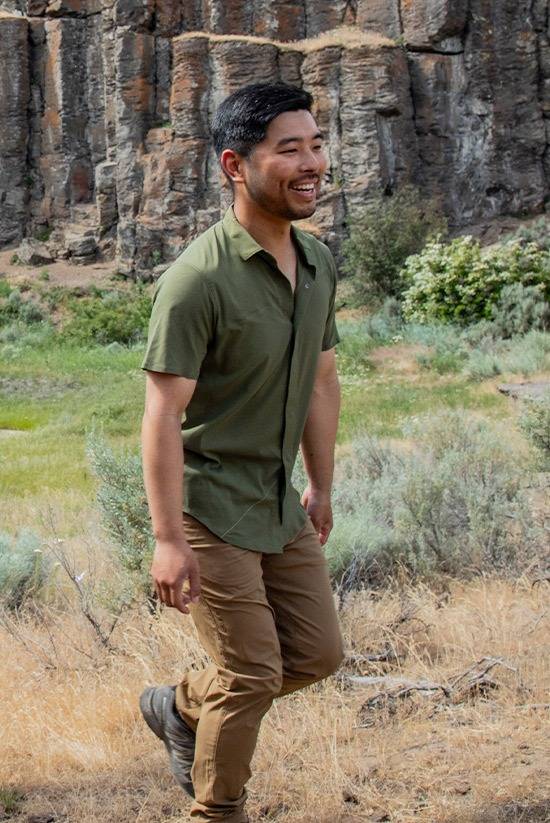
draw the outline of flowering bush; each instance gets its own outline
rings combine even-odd
[[[409,257],[404,266],[403,274],[409,285],[404,295],[403,313],[406,320],[424,323],[438,321],[459,323],[463,325],[485,319],[491,319],[498,304],[503,290],[509,285],[519,283],[526,287],[539,287],[541,302],[550,299],[550,254],[533,243],[523,244],[517,241],[483,250],[478,241],[468,236],[456,238],[446,245],[439,239],[429,242],[420,254]]]

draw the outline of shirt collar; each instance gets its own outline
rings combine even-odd
[[[256,254],[261,252],[266,253],[266,251],[248,232],[239,222],[234,213],[232,204],[226,211],[222,221],[224,229],[230,237],[236,247],[238,252],[243,260],[248,260]],[[300,254],[308,265],[313,268],[314,273],[316,268],[315,258],[310,247],[307,237],[304,233],[291,226],[292,235]]]

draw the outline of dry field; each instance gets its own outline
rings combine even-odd
[[[249,807],[253,821],[272,820],[281,823],[340,823],[355,821],[473,823],[550,821],[549,668],[550,584],[527,576],[517,581],[476,580],[470,583],[441,585],[438,592],[420,587],[350,595],[340,608],[349,659],[341,673],[320,686],[276,702],[264,722],[250,785]],[[157,616],[136,612],[127,614],[112,633],[112,650],[103,649],[76,604],[69,614],[59,601],[38,624],[30,617],[0,631],[1,676],[0,726],[4,737],[0,755],[0,783],[6,816],[11,822],[150,823],[187,820],[188,803],[168,772],[164,750],[139,718],[136,699],[145,684],[174,682],[187,666],[202,666],[203,659],[189,620],[168,610]],[[360,676],[394,678],[378,683],[352,681]]]

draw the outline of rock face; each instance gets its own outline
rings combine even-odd
[[[0,0],[0,246],[38,237],[51,254],[86,263],[99,257],[114,259],[122,272],[144,275],[176,256],[192,237],[216,220],[228,200],[210,144],[209,125],[214,109],[224,96],[247,82],[282,80],[304,86],[315,95],[315,114],[328,139],[330,174],[314,221],[317,231],[337,250],[347,223],[377,191],[391,192],[408,181],[420,186],[427,197],[437,199],[455,227],[504,214],[534,213],[543,210],[550,183],[550,65],[549,0],[332,0],[249,0],[82,0]]]

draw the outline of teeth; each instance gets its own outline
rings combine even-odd
[[[297,187],[299,186],[292,187],[293,189],[301,191],[312,191],[314,190],[314,186],[312,185],[308,185],[310,186],[303,186]]]

